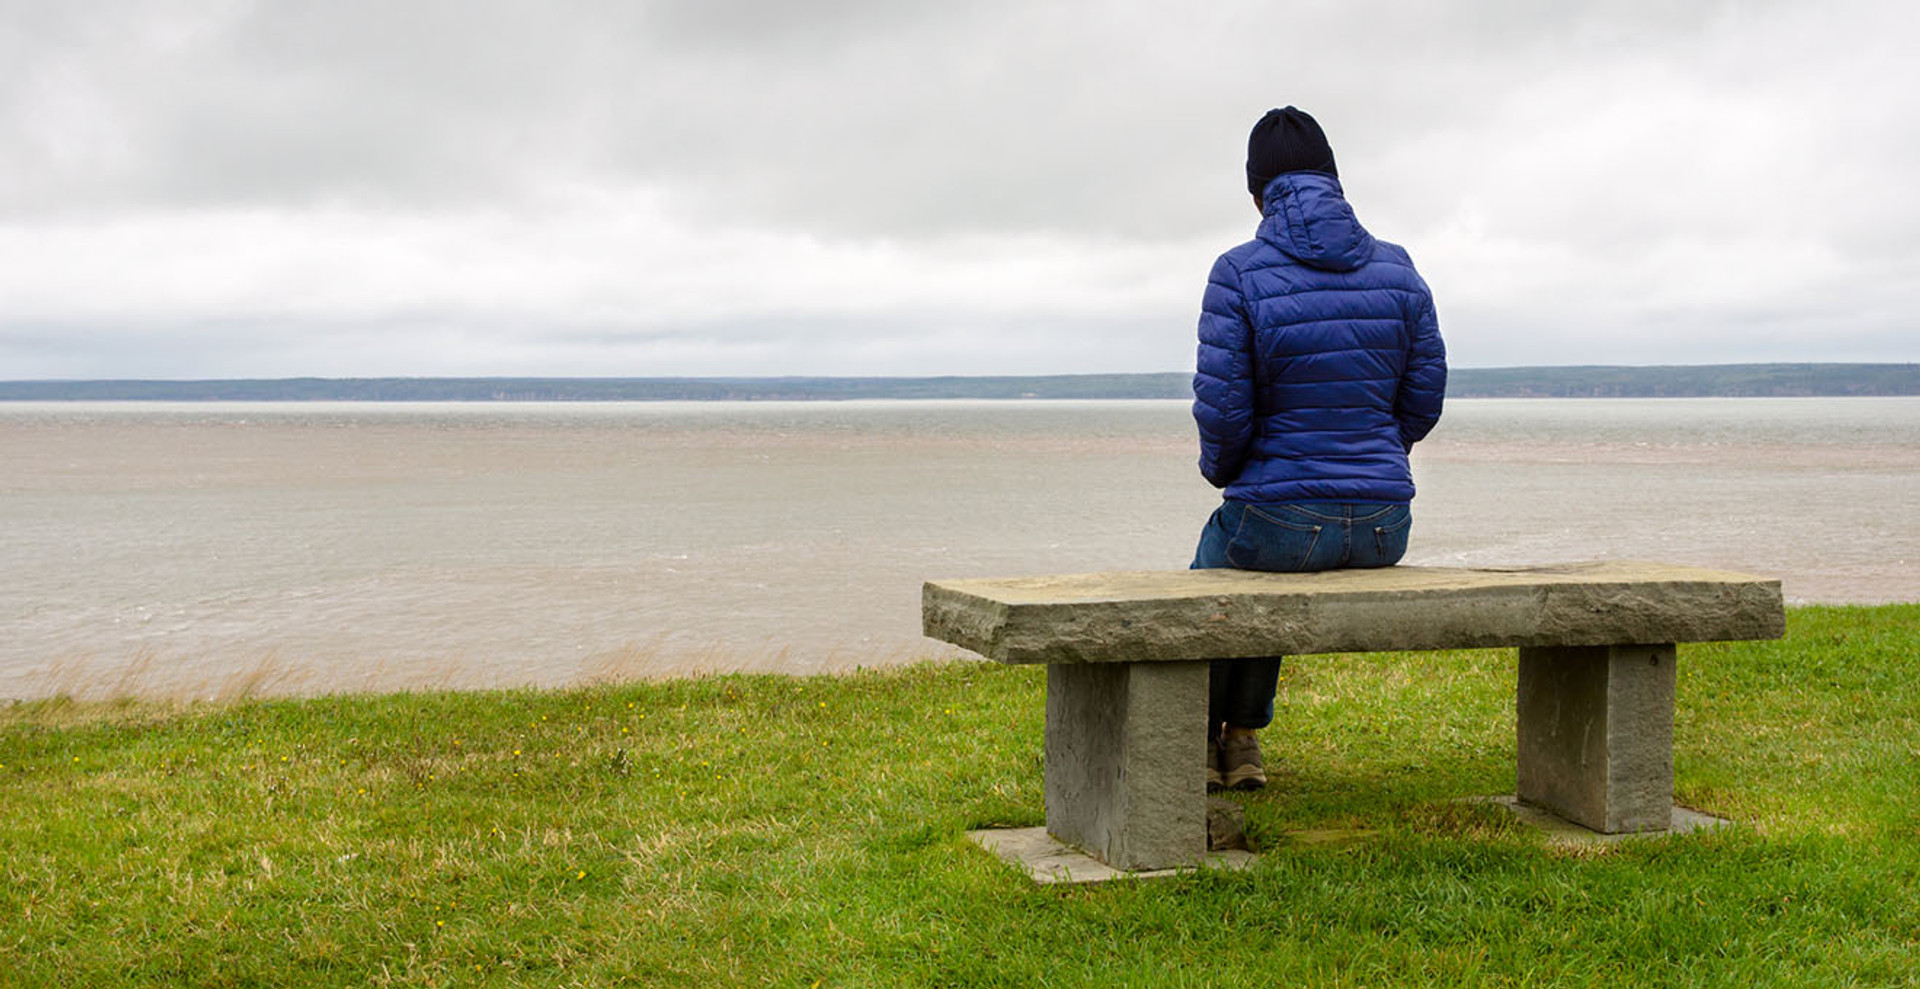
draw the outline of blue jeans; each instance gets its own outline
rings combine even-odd
[[[1284,572],[1298,572],[1391,566],[1406,552],[1411,521],[1410,507],[1405,504],[1325,502],[1256,503],[1226,500],[1211,516],[1201,534],[1192,569],[1227,568]],[[1282,656],[1215,660],[1210,666],[1209,724],[1227,723],[1246,728],[1261,728],[1270,723]]]

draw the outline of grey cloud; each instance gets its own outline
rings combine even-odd
[[[717,320],[692,324],[547,328],[467,317],[456,320],[327,320],[244,318],[186,322],[158,320],[103,326],[85,322],[0,328],[0,378],[153,378],[546,374],[589,376],[1008,374],[1003,358],[1009,347],[1021,347],[1020,373],[1090,373],[1175,368],[1192,357],[1184,334],[1169,335],[1165,321],[1156,318],[984,317],[970,315],[933,319],[773,317],[736,322]]]
[[[1096,236],[1156,239],[1218,229],[1244,219],[1239,169],[1245,127],[1268,105],[1294,101],[1322,113],[1350,170],[1430,133],[1474,132],[1477,121],[1496,122],[1504,94],[1535,84],[1570,59],[1619,59],[1639,50],[1681,55],[1741,9],[1718,3],[1416,5],[1363,16],[1338,3],[1290,5],[1282,18],[1267,4],[1160,5],[710,2],[597,3],[354,3],[57,5],[85,13],[36,14],[8,45],[25,95],[76,135],[66,151],[49,151],[45,128],[15,128],[0,157],[0,204],[25,211],[81,205],[355,202],[396,209],[527,197],[549,182],[664,184],[693,218],[746,217],[835,236],[921,237],[988,231],[1076,231]]]
[[[575,50],[598,42],[591,24],[569,24],[560,7],[489,5],[486,17],[464,3],[304,3],[164,5],[104,4],[64,5],[66,17],[45,17],[7,39],[15,97],[8,116],[37,118],[42,126],[10,127],[0,146],[0,205],[13,212],[221,205],[295,205],[330,200],[413,207],[522,194],[533,179],[556,169],[565,174],[597,141],[578,94],[591,91],[593,59],[575,58]]]
[[[472,345],[468,359],[592,366],[595,359],[791,361],[775,336],[820,337],[806,320],[862,325],[865,343],[825,346],[817,359],[870,368],[879,351],[1006,372],[1096,355],[1179,367],[1205,263],[1254,226],[1240,171],[1246,127],[1268,106],[1296,102],[1325,122],[1364,222],[1412,248],[1440,292],[1456,352],[1475,363],[1785,352],[1796,339],[1806,360],[1846,347],[1913,359],[1890,322],[1920,303],[1920,81],[1907,53],[1920,43],[1920,14],[1890,0],[1411,4],[1289,3],[776,3],[771,0],[499,2],[0,0],[0,253],[15,312],[0,298],[0,342],[15,368],[52,366],[22,317],[175,321],[124,343],[185,333],[208,362],[242,354],[251,374],[276,361],[296,374],[332,325],[367,359],[454,370],[435,348]],[[1136,248],[1194,283],[1096,312],[1089,304]],[[1074,320],[1137,318],[1110,349],[1052,352],[1049,337],[1005,314],[1023,309],[1059,316],[1063,338],[1087,345]],[[238,284],[179,291],[128,271],[205,269],[152,262],[155,249],[204,254]],[[68,267],[104,256],[123,298],[58,297],[47,239]],[[753,268],[811,252],[810,285],[753,276]],[[226,347],[181,328],[238,315],[251,328]],[[1826,314],[1818,332],[1792,321],[1749,335],[1757,313],[1802,311]],[[990,277],[954,260],[956,243],[1004,256]],[[878,308],[856,294],[866,273],[904,283]],[[276,297],[308,267],[327,291]],[[938,280],[973,276],[1000,293],[939,290]],[[926,287],[952,311],[904,303]],[[1667,329],[1596,334],[1595,321]],[[689,297],[714,313],[682,324]],[[463,231],[524,241],[464,244]],[[387,279],[358,253],[404,271]],[[1092,260],[1062,269],[1061,252]],[[86,364],[69,346],[60,367]]]

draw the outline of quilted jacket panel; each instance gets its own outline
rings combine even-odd
[[[1265,189],[1263,218],[1255,239],[1225,252],[1214,264],[1203,299],[1193,409],[1201,441],[1200,472],[1229,498],[1255,502],[1315,501],[1408,502],[1415,495],[1406,453],[1438,422],[1445,389],[1445,356],[1430,291],[1401,247],[1374,239],[1357,221],[1336,178],[1311,171],[1279,175]]]

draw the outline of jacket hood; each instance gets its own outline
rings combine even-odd
[[[1324,270],[1345,271],[1359,268],[1373,257],[1374,238],[1359,224],[1337,178],[1323,173],[1302,171],[1280,174],[1265,186],[1263,198],[1263,218],[1257,236],[1303,264]]]

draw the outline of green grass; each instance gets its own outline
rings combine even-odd
[[[1266,849],[1253,871],[1081,888],[1038,888],[962,840],[965,828],[1040,823],[1043,670],[960,663],[829,678],[729,677],[548,692],[366,696],[210,705],[29,703],[0,709],[0,985],[877,986],[1920,985],[1920,606],[1795,609],[1783,642],[1682,647],[1676,761],[1680,801],[1739,821],[1731,831],[1577,851],[1556,848],[1492,810],[1452,798],[1512,791],[1512,652],[1485,651],[1306,658],[1290,663],[1267,750],[1287,764],[1269,790],[1247,799],[1250,832]],[[1288,838],[1310,828],[1370,832],[1364,840],[1318,845]]]

